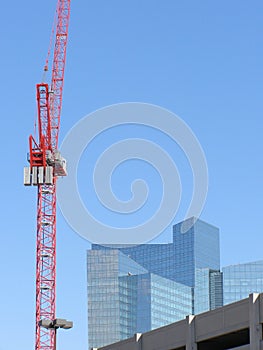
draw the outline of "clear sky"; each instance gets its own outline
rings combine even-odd
[[[207,201],[200,218],[220,228],[221,266],[262,259],[262,207],[263,190],[262,137],[263,27],[263,3],[259,0],[184,1],[172,0],[136,0],[88,1],[74,0],[72,4],[61,126],[60,141],[78,120],[97,109],[111,104],[134,101],[151,103],[169,109],[183,119],[195,133],[205,152],[209,171],[209,188]],[[33,349],[34,343],[36,201],[36,189],[23,187],[22,175],[28,149],[28,137],[33,130],[36,113],[35,84],[41,80],[55,8],[55,1],[42,2],[30,0],[25,3],[6,1],[1,6],[2,17],[0,24],[1,50],[1,177],[2,189],[1,214],[1,252],[0,256],[1,288],[0,314],[2,319],[0,350]],[[57,316],[74,320],[74,330],[61,332],[58,337],[59,347],[65,350],[87,350],[86,250],[91,244],[72,231],[58,211]],[[160,135],[161,145],[171,152],[181,173],[183,188],[182,204],[174,223],[184,218],[186,208],[192,191],[190,174],[174,147]],[[90,184],[89,172],[85,173],[85,165],[96,153],[96,142],[84,155],[79,176],[85,202],[92,207],[93,199],[89,200],[85,180]],[[116,196],[128,196],[125,165],[117,180]],[[143,130],[134,130],[126,132],[142,137]],[[169,241],[169,230],[157,242]],[[159,139],[147,129],[145,137]],[[159,189],[155,181],[150,188],[158,194]],[[152,169],[145,169],[146,179],[153,179],[147,174]],[[106,143],[116,136],[106,135]],[[143,177],[142,169],[139,175]]]

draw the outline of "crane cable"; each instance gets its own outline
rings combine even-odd
[[[47,71],[48,73],[49,61],[50,55],[52,46],[53,44],[55,28],[57,24],[57,17],[59,2],[57,2],[57,7],[54,16],[53,22],[52,29],[50,37],[48,50],[46,59],[43,71],[42,82],[45,82]]]
[[[58,12],[59,2],[57,2],[56,10],[54,16],[51,33],[50,36],[48,50],[47,54],[43,71],[42,80],[43,84],[45,82],[48,70],[49,64],[50,55],[52,46],[53,45],[55,28],[57,24],[57,16]],[[34,127],[34,136],[36,139],[37,129],[37,113],[35,114]]]

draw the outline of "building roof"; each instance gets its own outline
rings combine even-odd
[[[135,334],[134,337],[108,346],[101,347],[100,350],[192,350],[224,350],[228,349],[243,350],[263,350],[262,332],[263,316],[263,294],[253,293],[248,296],[250,297],[223,307],[194,316],[188,316],[183,320],[154,330],[143,334]]]

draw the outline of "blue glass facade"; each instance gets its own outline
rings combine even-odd
[[[258,261],[242,264],[228,266],[223,268],[223,287],[224,303],[225,305],[248,297],[249,294],[255,292],[263,292],[263,261]]]
[[[222,272],[210,270],[209,283],[210,306],[210,309],[213,310],[223,305],[223,276]]]
[[[178,224],[173,227],[174,262],[174,278],[177,282],[193,287],[192,314],[196,314],[213,309],[222,305],[222,284],[218,280],[222,279],[220,272],[220,259],[219,232],[218,228],[200,220],[195,221],[194,217]],[[214,279],[214,273],[218,273],[218,279]],[[187,226],[190,228],[186,230]]]
[[[88,276],[87,274],[88,288],[88,313],[89,335],[89,341],[90,347],[98,347],[104,344],[109,344],[128,337],[135,332],[136,328],[137,312],[136,308],[137,304],[137,281],[135,277],[147,273],[147,271],[117,250],[89,250],[87,256]]]
[[[88,307],[89,347],[97,347],[130,337],[137,332],[141,333],[182,319],[187,315],[206,311],[222,305],[222,276],[219,270],[220,266],[219,251],[219,233],[218,229],[200,220],[194,221],[194,217],[184,222],[190,227],[186,232],[182,232],[182,223],[175,225],[173,231],[173,243],[165,244],[146,244],[138,246],[125,246],[118,248],[95,245],[87,252],[88,258]]]
[[[196,269],[203,269],[220,270],[220,259],[219,236],[219,229],[200,220],[197,220],[193,226],[194,218],[191,218],[173,227],[173,243],[175,251],[174,258],[175,263],[174,272],[175,276],[174,277],[176,281],[194,287],[196,278]],[[191,227],[184,233],[183,228],[187,225]]]
[[[148,330],[158,328],[165,325],[172,323],[181,319],[185,318],[185,316],[191,314],[192,308],[192,290],[188,287],[168,279],[166,279],[154,274],[151,274],[151,324]]]

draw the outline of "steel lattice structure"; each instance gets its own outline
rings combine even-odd
[[[36,259],[36,327],[35,350],[55,350],[56,346],[56,302],[56,183],[58,176],[66,176],[65,161],[61,156],[58,150],[58,138],[59,134],[62,100],[68,31],[70,12],[70,0],[58,0],[57,10],[55,42],[51,82],[50,86],[45,83],[37,84],[38,141],[38,143],[31,135],[29,138],[29,158],[30,166],[24,169],[24,185],[35,185],[38,187],[37,208],[37,236]],[[47,64],[44,69],[47,70]]]
[[[37,264],[36,269],[36,329],[35,350],[55,350],[55,328],[45,328],[40,326],[40,322],[42,319],[51,321],[55,320],[56,284],[56,185],[55,181],[54,184],[49,186],[45,185],[38,186],[38,201],[37,224],[37,249],[36,260]]]

